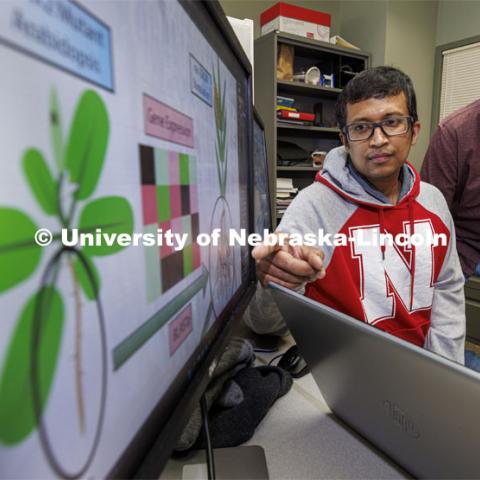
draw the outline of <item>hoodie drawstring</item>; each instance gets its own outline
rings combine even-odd
[[[413,308],[413,302],[414,284],[416,264],[416,248],[414,244],[410,241],[411,253],[412,257],[411,262],[411,272],[410,295],[410,312]],[[410,236],[414,235],[415,231],[413,206],[414,200],[411,196],[408,199],[408,207],[410,230]]]
[[[378,209],[379,217],[380,229],[380,233],[381,235],[384,231],[384,212],[383,208]],[[382,259],[384,262],[385,258],[385,242],[381,242],[381,247]]]

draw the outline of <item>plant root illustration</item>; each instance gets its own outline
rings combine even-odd
[[[216,161],[220,195],[216,200],[212,214],[210,226],[210,233],[216,228],[220,228],[220,235],[218,246],[209,246],[209,275],[212,304],[215,315],[219,314],[233,293],[235,274],[235,251],[229,244],[228,231],[233,227],[232,218],[226,196],[228,161],[227,132],[227,117],[225,105],[226,81],[222,81],[220,73],[219,61],[217,61],[217,68],[214,72],[214,109],[216,132]]]

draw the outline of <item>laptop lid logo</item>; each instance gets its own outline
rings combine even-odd
[[[383,400],[383,407],[389,418],[399,428],[405,433],[409,436],[414,439],[418,439],[420,437],[420,433],[412,419],[408,417],[402,409],[395,403],[388,400]]]

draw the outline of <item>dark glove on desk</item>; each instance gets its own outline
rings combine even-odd
[[[241,389],[235,383],[230,381],[233,376],[240,370],[250,366],[254,359],[254,354],[252,345],[247,340],[239,338],[233,338],[220,358],[220,359],[205,393],[208,409],[218,399],[224,407],[239,403],[243,400]],[[190,449],[198,438],[202,426],[202,422],[200,406],[198,405],[193,412],[181,436],[176,445],[175,450],[182,451]]]
[[[291,375],[278,367],[270,366],[262,366],[254,368],[247,368],[240,371],[234,376],[233,380],[243,392],[243,402],[231,408],[224,409],[215,405],[209,412],[209,428],[213,447],[216,448],[237,446],[249,440],[253,435],[255,430],[275,401],[289,391],[293,383]],[[203,431],[194,448],[204,448],[205,441]]]

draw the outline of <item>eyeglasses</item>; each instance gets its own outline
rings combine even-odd
[[[380,127],[384,135],[390,137],[404,134],[408,132],[413,119],[411,116],[404,116],[400,117],[390,117],[379,122],[363,122],[353,123],[345,126],[343,130],[349,141],[355,142],[356,141],[362,141],[370,139],[377,127]]]

